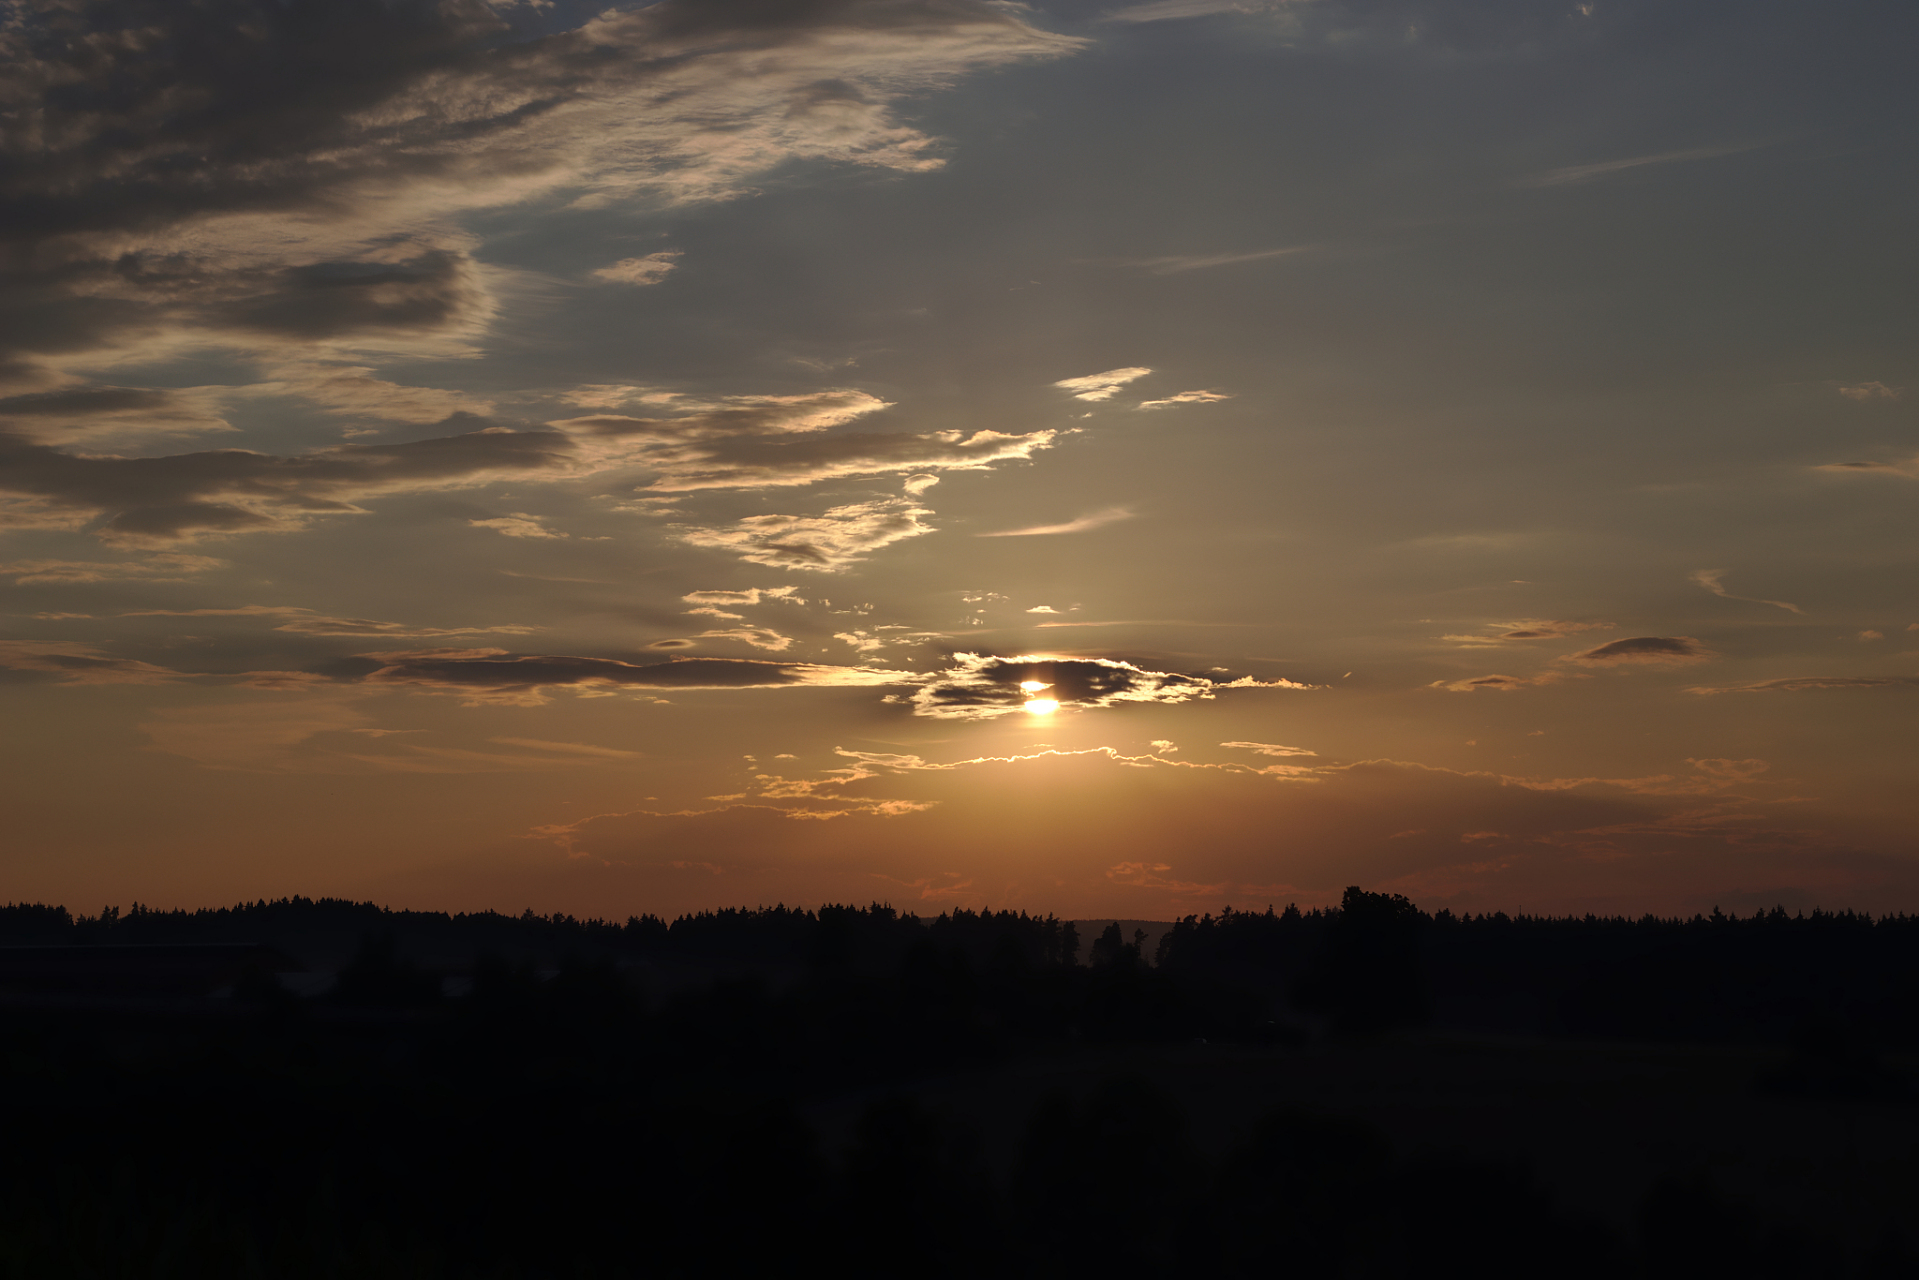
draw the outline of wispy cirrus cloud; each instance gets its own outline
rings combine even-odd
[[[1121,265],[1141,268],[1155,275],[1167,275],[1226,266],[1274,260],[1311,251],[1315,246],[1301,245],[1280,247],[1261,250],[1207,254],[1171,255],[1128,260]]]
[[[1798,606],[1788,602],[1736,595],[1731,593],[1722,583],[1727,570],[1698,570],[1690,575],[1690,580],[1713,594],[1729,600],[1764,604],[1794,613],[1803,615],[1804,611]]]
[[[1136,407],[1142,410],[1152,410],[1187,404],[1202,404],[1219,402],[1233,398],[1230,394],[1206,390],[1195,390],[1177,393],[1162,399],[1143,401]]]
[[[500,649],[425,649],[363,655],[377,666],[359,679],[363,684],[459,694],[471,702],[499,702],[520,705],[540,705],[557,689],[589,694],[625,691],[661,691],[703,689],[762,689],[831,686],[873,686],[897,684],[912,678],[909,672],[748,659],[675,657],[662,662],[636,663],[619,659],[558,655],[512,655]]]
[[[1824,690],[1894,690],[1919,688],[1919,677],[1895,676],[1810,676],[1806,677],[1786,677],[1728,685],[1690,687],[1687,692],[1704,695],[1731,693],[1794,692]]]
[[[68,641],[34,642],[0,640],[0,668],[70,685],[169,683],[184,678],[182,673],[142,661],[111,655],[96,645]]]
[[[1127,507],[1113,507],[1084,515],[1063,523],[1029,526],[1016,529],[976,534],[975,537],[1021,537],[1062,535],[1084,532],[1129,519],[1137,514]]]
[[[530,625],[490,625],[444,628],[422,627],[404,623],[357,618],[327,616],[306,608],[283,606],[241,606],[229,608],[206,608],[183,610],[142,610],[121,613],[120,617],[281,617],[289,619],[273,630],[309,636],[431,638],[486,634],[521,635],[535,633],[543,628]]]
[[[160,552],[132,561],[104,562],[46,559],[0,563],[0,575],[11,576],[17,585],[62,584],[89,584],[124,581],[177,581],[225,567],[228,562],[213,557],[173,552]]]
[[[1187,19],[1228,12],[1243,13],[1254,12],[1269,6],[1254,0],[1152,0],[1148,3],[1129,6],[1111,11],[1102,16],[1101,21],[1128,24],[1134,24]]]
[[[1617,625],[1609,622],[1543,619],[1529,619],[1524,621],[1486,624],[1495,634],[1444,634],[1441,639],[1463,645],[1481,647],[1501,647],[1510,643],[1554,639],[1589,631],[1613,629]]]
[[[1276,757],[1312,757],[1318,754],[1308,749],[1267,743],[1244,741],[1221,742],[1223,747],[1250,751],[1262,755]]]
[[[1674,150],[1604,161],[1583,163],[1549,170],[1522,180],[1519,185],[1533,187],[1546,187],[1582,184],[1641,167],[1655,166],[1711,159],[1755,150],[1770,144],[1763,142],[1748,143]]]

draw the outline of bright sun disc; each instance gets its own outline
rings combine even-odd
[[[1038,715],[1048,715],[1057,711],[1059,704],[1057,700],[1047,699],[1032,699],[1024,702],[1024,708],[1027,712]]]
[[[1024,692],[1030,694],[1050,687],[1048,683],[1034,680],[1021,681],[1019,688]]]

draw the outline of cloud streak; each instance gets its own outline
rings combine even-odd
[[[1729,600],[1764,604],[1801,615],[1805,612],[1798,606],[1789,602],[1734,595],[1724,586],[1722,580],[1727,570],[1699,570],[1690,575],[1690,580],[1713,594]]]
[[[1011,530],[983,533],[974,536],[988,538],[1046,536],[1081,533],[1133,518],[1135,514],[1129,507],[1113,507],[1081,516],[1067,522],[1055,524],[1031,526]]]

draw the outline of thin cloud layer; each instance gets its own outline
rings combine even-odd
[[[1731,685],[1691,687],[1688,692],[1704,695],[1728,693],[1789,692],[1824,690],[1851,690],[1919,688],[1919,677],[1885,676],[1813,676],[1809,677],[1788,677]]]
[[[1022,537],[1063,535],[1084,532],[1118,522],[1133,518],[1135,514],[1129,507],[1113,507],[1078,517],[1070,521],[1054,524],[1031,526],[1015,529],[977,534],[978,537]]]
[[[589,469],[570,438],[557,432],[488,429],[397,444],[350,444],[290,457],[235,449],[156,457],[81,456],[0,434],[0,493],[11,492],[67,510],[77,521],[96,521],[95,534],[113,545],[157,548],[210,536],[298,529],[316,517],[362,512],[361,502],[380,495],[472,486],[508,478],[577,474]]]
[[[306,608],[283,606],[242,606],[231,608],[206,608],[186,610],[141,610],[122,613],[121,617],[283,617],[289,619],[273,630],[308,636],[430,638],[485,634],[525,635],[542,629],[536,626],[512,624],[446,628],[423,627],[391,621],[327,616]]]
[[[616,659],[553,655],[511,655],[499,649],[429,650],[372,653],[364,657],[381,665],[360,678],[364,684],[463,694],[470,700],[539,706],[554,689],[590,694],[633,690],[754,689],[812,686],[866,686],[896,684],[911,677],[902,673],[868,668],[721,658],[676,658],[654,663],[634,663]]]

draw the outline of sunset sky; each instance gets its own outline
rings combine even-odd
[[[1919,710],[1919,9],[1906,0],[1053,0],[668,0],[650,7],[442,0],[14,0],[0,22],[0,681],[6,765],[3,900],[196,906],[300,893],[432,908],[671,914],[716,905],[884,900],[922,914],[965,905],[1135,917],[1335,900],[1346,884],[1405,893],[1427,909],[1653,913],[1768,906],[1919,910],[1915,712]]]

